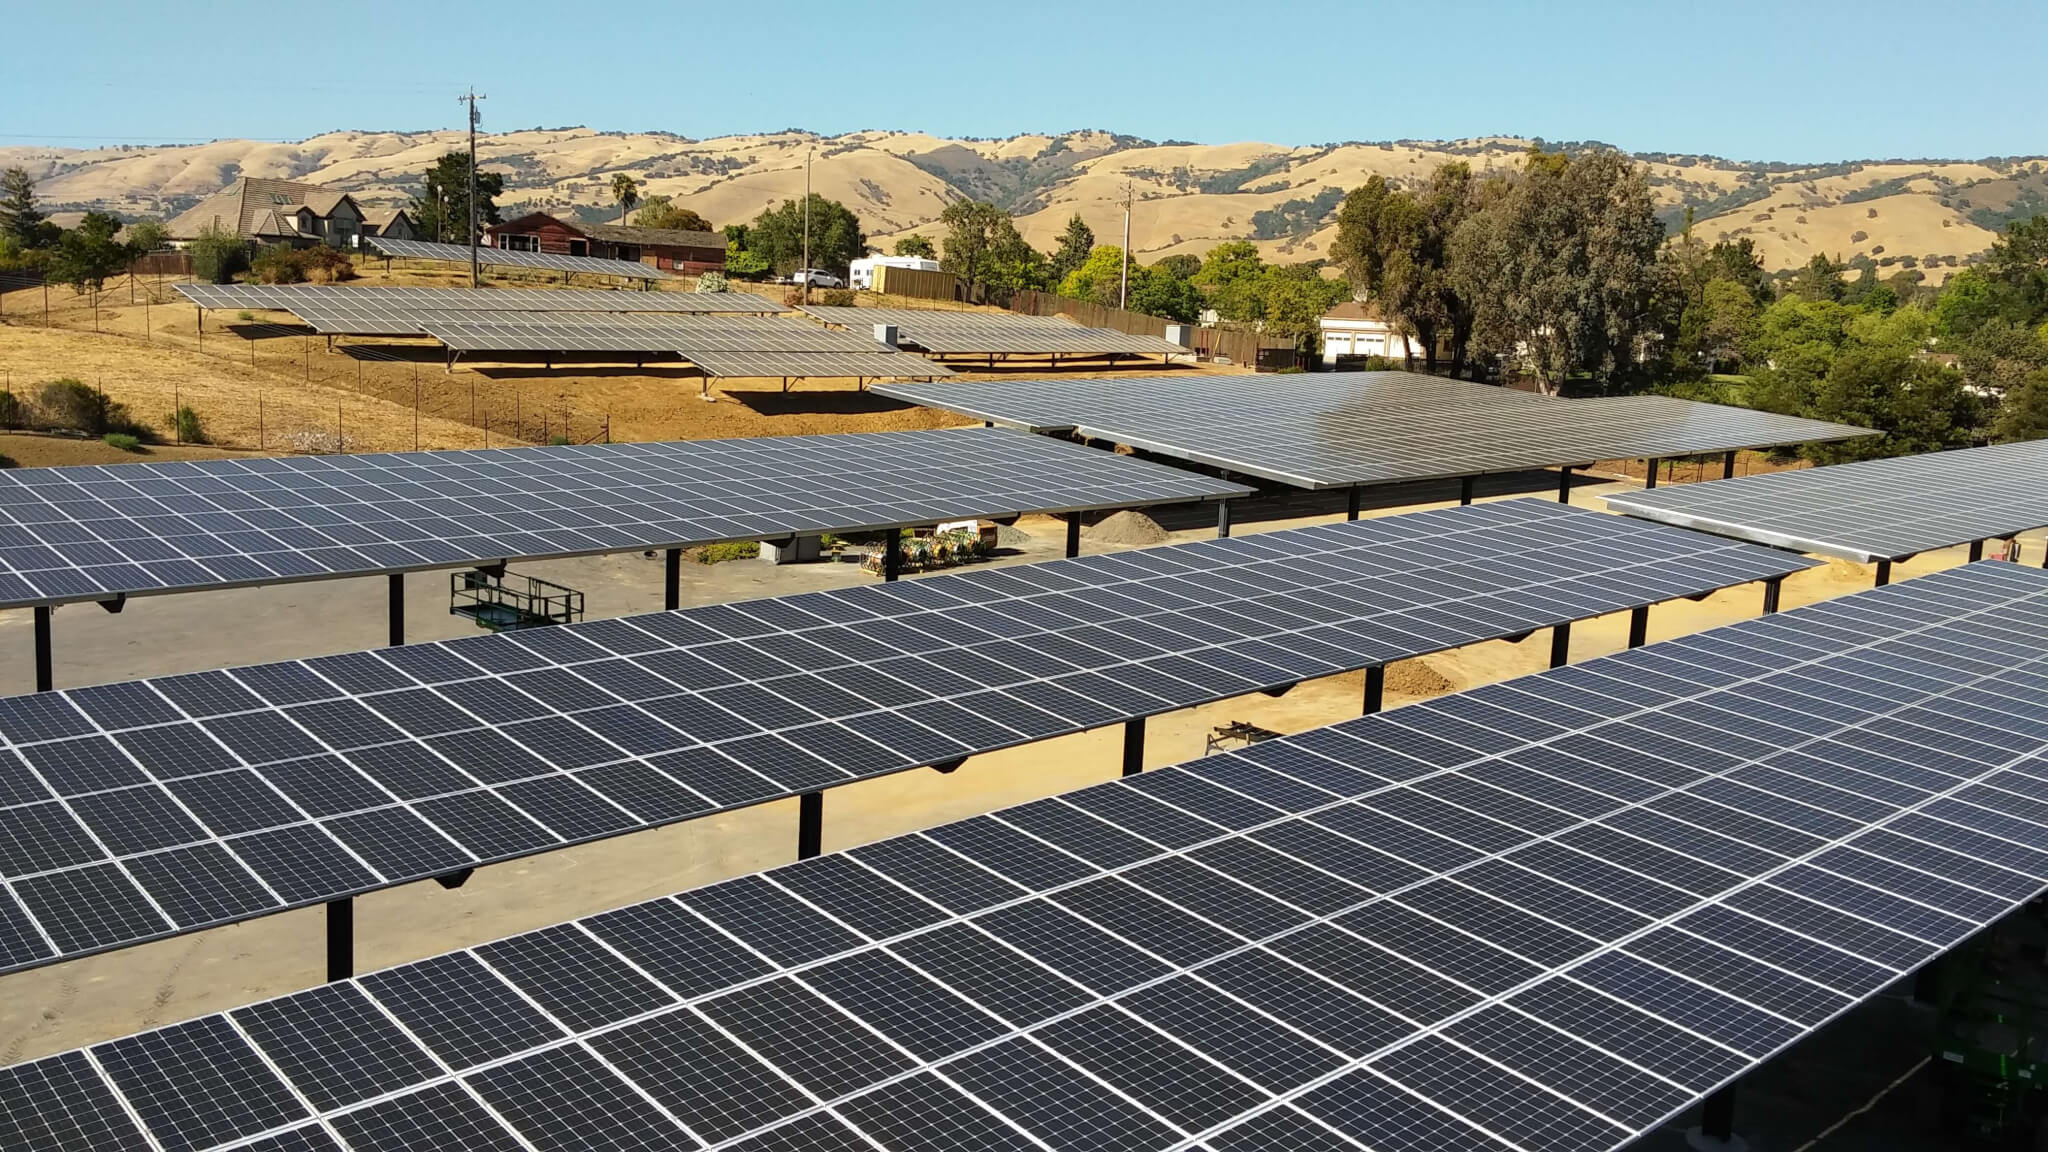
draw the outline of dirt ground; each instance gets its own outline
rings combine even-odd
[[[784,801],[482,869],[459,891],[421,882],[358,899],[357,964],[363,970],[385,967],[786,862],[794,857],[796,805]],[[313,908],[0,978],[0,1066],[310,986],[322,978],[323,913]],[[81,607],[61,609],[56,622],[57,683],[67,686],[367,648],[383,641],[383,581],[356,580],[145,599],[118,617]],[[1113,727],[974,758],[950,775],[920,769],[835,789],[825,801],[824,847],[844,848],[1105,780],[1118,772],[1122,733]],[[1154,768],[1199,757],[1213,728],[1239,720],[1287,734],[1358,714],[1362,673],[1304,683],[1278,699],[1255,694],[1156,718],[1148,726],[1145,763]],[[1491,642],[1396,665],[1388,670],[1388,706],[1538,671],[1548,662],[1546,633],[1519,643]],[[866,580],[852,564],[773,565],[740,560],[715,566],[685,565],[685,603],[709,603],[851,585]],[[528,565],[531,573],[586,590],[591,616],[624,615],[660,607],[661,560],[631,554]],[[1752,617],[1761,605],[1758,585],[1653,609],[1649,637],[1654,641]],[[429,572],[408,578],[409,640],[466,635],[467,624],[442,614],[447,577]],[[1867,566],[1833,562],[1785,581],[1784,608],[1865,589],[1873,578]],[[0,614],[0,691],[27,692],[30,621],[25,611]],[[1621,614],[1573,626],[1574,661],[1622,649],[1628,616]],[[1282,506],[1235,520],[1239,534],[1341,519],[1341,499],[1310,511]],[[1032,539],[995,563],[1026,563],[1059,555],[1064,533],[1057,521],[1028,517],[1019,525]],[[1368,516],[1396,514],[1456,499],[1449,485],[1409,493],[1415,503],[1368,509]],[[1214,531],[1188,513],[1163,516],[1173,543],[1208,538]],[[1905,579],[1962,562],[1956,548],[1901,565],[1895,576]],[[1598,509],[1598,495],[1625,485],[1585,485],[1574,491],[1574,502]],[[1088,552],[1118,547],[1083,540]]]

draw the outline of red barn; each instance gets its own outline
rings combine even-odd
[[[722,233],[674,229],[662,229],[606,224],[572,223],[544,213],[533,213],[485,228],[485,243],[500,249],[624,260],[648,264],[656,268],[689,274],[724,270],[727,243]]]

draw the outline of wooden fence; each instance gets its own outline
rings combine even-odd
[[[1199,359],[1243,365],[1269,371],[1292,367],[1308,367],[1290,339],[1263,334],[1249,328],[1191,326],[1192,349]],[[1139,335],[1164,336],[1169,325],[1177,322],[1151,315],[1026,289],[1015,294],[1009,304],[1010,310],[1036,316],[1064,315],[1085,326],[1109,329]]]
[[[897,295],[921,299],[952,301],[962,298],[959,279],[955,274],[939,271],[888,266],[874,268],[873,290],[878,293]]]

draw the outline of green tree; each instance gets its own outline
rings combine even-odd
[[[1945,345],[1966,343],[1980,328],[2001,318],[2005,305],[2003,287],[1983,270],[1966,268],[1953,275],[1944,286],[1934,305],[1937,331]]]
[[[1054,289],[1060,296],[1091,301],[1112,306],[1117,304],[1124,258],[1123,249],[1115,246],[1097,246],[1089,252],[1083,263],[1066,274]]]
[[[988,283],[998,249],[1017,233],[1011,216],[991,203],[962,199],[948,204],[938,219],[944,228],[942,268],[958,276],[971,290]]]
[[[412,203],[413,216],[419,223],[423,235],[440,242],[468,244],[469,240],[469,159],[466,152],[452,151],[441,156],[423,176],[423,191]],[[495,199],[504,192],[504,174],[479,169],[476,174],[477,208],[478,226],[502,222]]]
[[[1732,280],[1716,277],[1707,282],[1701,305],[1700,349],[1707,358],[1710,371],[1726,371],[1731,363],[1741,359],[1744,349],[1754,342],[1758,329],[1759,310],[1749,288]]]
[[[188,245],[195,279],[205,283],[222,284],[230,282],[234,274],[247,268],[249,264],[249,244],[239,233],[218,223],[208,223]]]
[[[1244,322],[1261,320],[1264,315],[1264,302],[1261,282],[1267,269],[1256,245],[1246,241],[1231,241],[1213,248],[1205,255],[1201,267],[1191,280],[1204,291],[1210,307],[1214,308],[1221,319]]]
[[[675,204],[671,196],[659,194],[645,197],[633,219],[635,226],[650,228],[709,232],[715,231],[707,220],[694,210]]]
[[[162,222],[144,219],[128,223],[123,234],[123,241],[134,257],[139,258],[167,246],[170,238],[166,227]]]
[[[1424,350],[1425,370],[1435,372],[1440,345],[1447,340],[1453,345],[1453,374],[1462,372],[1472,312],[1454,283],[1450,268],[1450,239],[1474,205],[1470,166],[1458,161],[1440,166],[1419,195],[1394,189],[1377,175],[1344,198],[1332,257],[1344,268],[1353,290],[1373,300],[1387,318],[1401,331],[1414,334]]]
[[[1842,280],[1843,266],[1823,253],[1816,253],[1793,278],[1790,289],[1793,294],[1810,301],[1841,301],[1847,296],[1847,287]]]
[[[1095,250],[1095,238],[1092,231],[1077,212],[1070,217],[1049,261],[1049,274],[1054,283],[1063,283],[1068,276],[1084,264]]]
[[[87,212],[78,227],[63,233],[53,267],[55,277],[81,291],[101,291],[107,278],[120,272],[133,258],[132,250],[115,238],[123,225],[118,218],[108,213],[93,211]]]
[[[1153,264],[1152,268],[1174,278],[1190,281],[1199,271],[1202,263],[1200,258],[1188,253],[1178,253],[1163,258]]]
[[[1148,267],[1131,269],[1133,278],[1127,305],[1129,310],[1184,323],[1195,323],[1204,307],[1204,297],[1188,278],[1156,264]]]
[[[938,255],[937,248],[931,240],[921,234],[914,233],[896,241],[893,247],[893,254],[900,257],[911,257],[925,259],[936,259]]]
[[[1281,266],[1269,266],[1258,280],[1262,331],[1290,338],[1302,352],[1315,352],[1323,315],[1333,306],[1352,293],[1346,281],[1324,277],[1316,264],[1296,264]]]
[[[610,184],[610,191],[615,201],[620,207],[620,224],[625,225],[629,211],[640,202],[640,191],[638,183],[627,172],[615,172]]]
[[[2017,386],[2007,392],[1992,427],[1993,434],[2000,441],[2024,441],[2048,437],[2048,367],[2031,373]]]
[[[866,254],[866,238],[857,216],[843,204],[813,192],[809,200],[810,266],[845,278],[851,261]],[[805,248],[805,206],[797,200],[785,200],[778,206],[762,211],[746,229],[746,249],[764,260],[777,276],[788,276],[802,264]]]
[[[1521,362],[1550,393],[1558,391],[1568,377],[1584,373],[1607,387],[1643,374],[1647,343],[1658,317],[1657,298],[1668,277],[1659,257],[1665,233],[1642,170],[1617,153],[1591,150],[1574,156],[1533,151],[1520,174],[1473,190],[1475,202],[1451,238],[1452,287],[1473,309],[1473,340],[1480,352]]]
[[[2002,317],[2032,327],[2048,317],[2048,215],[2038,215],[2008,225],[2004,234],[1987,253],[1982,266],[2002,291]]]
[[[56,242],[55,229],[47,223],[46,217],[37,207],[34,181],[23,167],[10,167],[0,174],[0,232],[12,237],[22,250],[46,248]]]
[[[1726,279],[1744,288],[1758,307],[1770,304],[1776,295],[1769,272],[1765,270],[1762,257],[1751,238],[1744,237],[1733,241],[1725,240],[1718,242],[1706,250],[1702,272],[1705,280]]]

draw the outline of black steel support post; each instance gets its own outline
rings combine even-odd
[[[1218,508],[1217,519],[1217,538],[1228,538],[1231,533],[1231,503],[1227,500],[1220,500],[1216,503]]]
[[[665,563],[664,606],[666,610],[676,610],[680,608],[680,584],[682,548],[667,548],[665,552]]]
[[[1643,605],[1631,610],[1628,647],[1632,649],[1645,645],[1649,613],[1649,606]]]
[[[1646,475],[1645,490],[1657,488],[1659,471],[1662,462],[1660,459],[1648,459],[1646,463]]]
[[[1069,514],[1066,524],[1066,534],[1065,555],[1068,559],[1076,557],[1080,554],[1081,546],[1081,514],[1077,511]]]
[[[331,982],[346,980],[353,975],[354,911],[352,897],[328,901],[326,905],[327,930],[326,951],[326,981]]]
[[[1347,521],[1354,521],[1359,518],[1361,502],[1361,489],[1354,485],[1347,490]]]
[[[1564,504],[1570,504],[1571,477],[1574,470],[1572,466],[1564,466],[1559,469],[1558,502]]]
[[[894,581],[898,579],[902,563],[902,542],[900,530],[890,529],[885,539],[883,561],[883,577],[885,581]]]
[[[797,855],[800,860],[819,856],[822,851],[822,790],[800,794],[799,800],[799,821]]]
[[[1470,505],[1473,501],[1475,482],[1476,478],[1472,476],[1467,476],[1460,479],[1460,498],[1459,502],[1461,506]]]
[[[1779,609],[1783,577],[1777,577],[1765,581],[1762,613],[1767,615],[1776,613]]]
[[[1892,562],[1888,560],[1878,560],[1877,565],[1874,586],[1883,587],[1890,583]]]
[[[1723,479],[1733,478],[1736,472],[1737,459],[1738,453],[1734,451],[1729,451],[1724,454],[1723,461]]]
[[[33,609],[34,617],[34,634],[36,691],[45,692],[53,690],[52,636],[52,608],[48,606],[37,606]]]
[[[1146,723],[1144,717],[1126,721],[1121,774],[1126,777],[1140,774],[1143,769]]]
[[[1982,539],[1970,541],[1968,556],[1968,562],[1976,562],[1981,560],[1983,556],[1983,547],[1984,543]]]
[[[388,645],[401,646],[405,641],[405,596],[404,577],[402,573],[392,573],[387,576],[388,590]]]
[[[1568,662],[1571,631],[1571,623],[1565,622],[1553,627],[1552,632],[1549,668],[1563,668]]]
[[[1370,665],[1365,671],[1365,678],[1362,705],[1362,714],[1368,715],[1376,713],[1382,710],[1385,679],[1385,665]]]
[[[1735,1098],[1735,1084],[1728,1084],[1710,1094],[1703,1103],[1700,1123],[1701,1134],[1709,1140],[1726,1144],[1733,1136]]]

